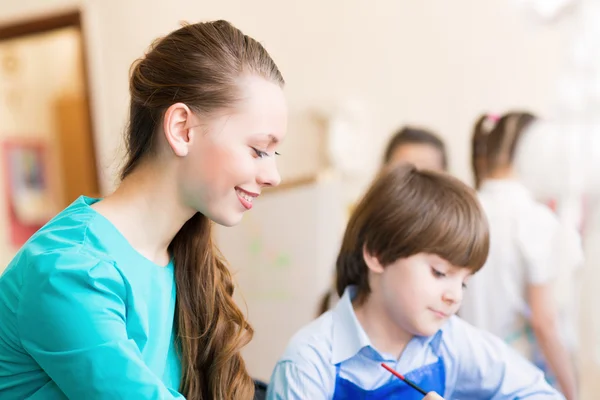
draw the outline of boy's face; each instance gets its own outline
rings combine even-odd
[[[428,336],[435,334],[448,319],[457,312],[461,304],[466,283],[471,275],[471,269],[452,266],[449,262],[433,254],[421,253],[409,257],[400,259],[389,265],[385,266],[369,265],[378,262],[374,257],[366,260],[371,270],[370,279],[371,294],[369,296],[383,308],[383,314],[387,316],[394,325],[411,335]]]

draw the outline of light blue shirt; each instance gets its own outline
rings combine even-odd
[[[377,389],[394,377],[380,365],[384,362],[403,374],[437,361],[439,355],[443,360],[446,372],[446,391],[442,395],[447,399],[457,400],[488,399],[557,399],[564,400],[563,396],[548,385],[540,371],[497,338],[473,327],[457,317],[452,317],[433,337],[413,337],[398,360],[392,355],[379,352],[371,343],[356,317],[351,302],[355,289],[351,287],[347,289],[336,307],[302,329],[292,339],[275,368],[270,381],[267,398],[271,400],[285,399],[290,400],[317,400],[333,398],[336,375],[336,364],[340,363],[340,376],[367,390]]]
[[[77,399],[184,399],[177,391],[181,377],[180,363],[174,343],[173,323],[176,297],[173,262],[164,268],[154,264],[134,250],[114,226],[89,206],[96,200],[82,197],[58,215],[30,239],[17,254],[0,279],[0,399],[37,399],[50,400]]]

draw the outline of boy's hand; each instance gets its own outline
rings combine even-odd
[[[445,400],[440,395],[435,392],[430,392],[422,399],[425,400]]]

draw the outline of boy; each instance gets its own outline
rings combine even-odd
[[[401,165],[385,169],[375,181],[355,210],[348,224],[337,261],[337,291],[342,297],[337,306],[298,332],[275,367],[268,390],[268,399],[422,399],[423,395],[383,369],[382,362],[409,378],[424,390],[442,395],[447,399],[564,399],[561,395],[547,384],[541,372],[495,337],[469,325],[454,315],[460,306],[464,290],[470,276],[483,266],[488,254],[489,238],[487,221],[473,191],[460,181],[448,175]],[[432,393],[426,399],[440,398]]]

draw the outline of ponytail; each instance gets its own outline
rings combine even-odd
[[[177,339],[182,355],[182,393],[188,393],[188,400],[229,399],[252,399],[254,394],[254,385],[246,370],[240,351],[251,339],[253,331],[233,299],[234,285],[229,271],[225,265],[221,255],[212,241],[210,219],[197,212],[180,230],[171,243],[170,250],[174,257],[177,292],[176,322],[178,335]]]
[[[492,116],[485,114],[480,116],[475,125],[472,140],[472,165],[475,183],[475,188],[479,189],[481,183],[487,174],[488,170],[487,149],[487,139],[493,127],[490,127],[490,122],[494,123],[498,121],[498,116]]]
[[[472,163],[475,180],[475,186],[478,190],[482,181],[491,173],[497,169],[512,165],[514,158],[516,149],[521,137],[529,126],[536,118],[533,114],[526,112],[515,112],[508,112],[500,118],[494,115],[484,115],[479,118],[475,126],[472,141]]]

